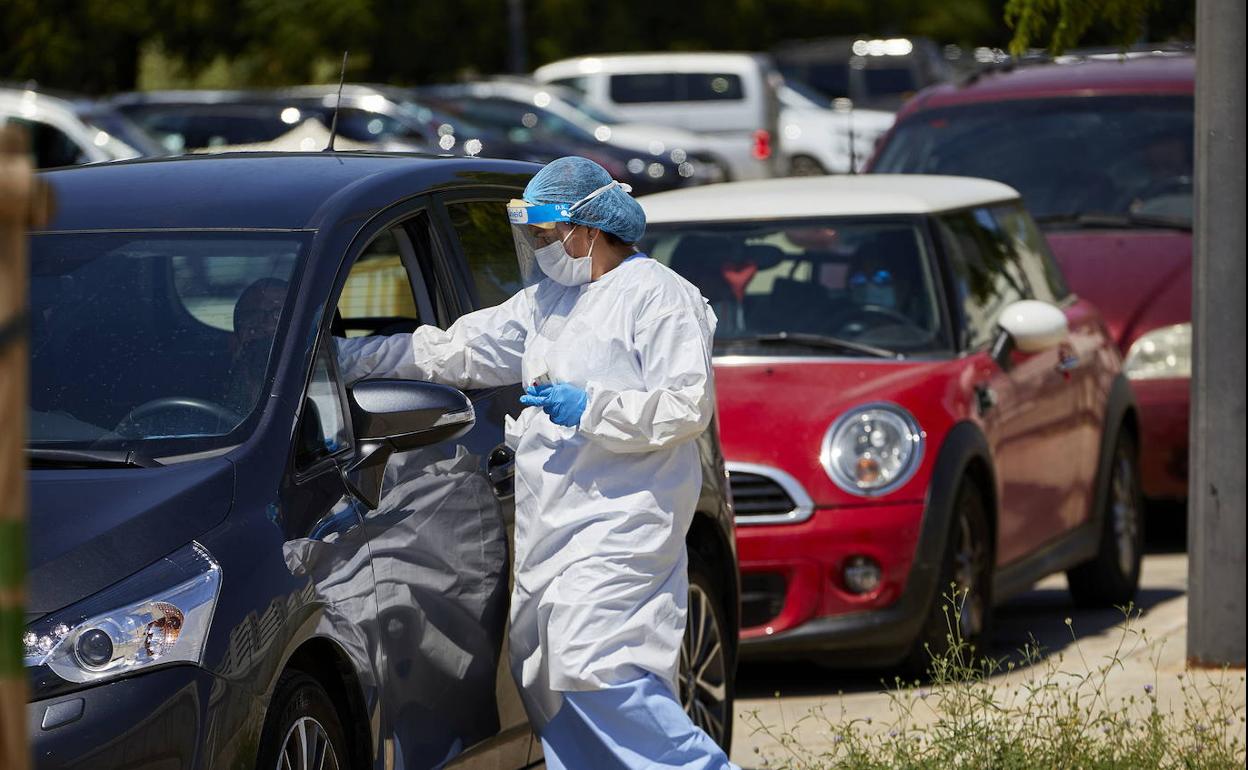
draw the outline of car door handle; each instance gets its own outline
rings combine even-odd
[[[494,489],[495,494],[501,499],[507,499],[514,496],[515,456],[513,451],[505,445],[501,445],[492,451],[487,461],[487,474]]]

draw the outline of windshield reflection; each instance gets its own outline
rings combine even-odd
[[[83,448],[138,448],[149,456],[182,454],[232,445],[271,381],[271,353],[286,310],[290,283],[306,243],[306,235],[289,233],[155,232],[139,233],[40,234],[31,238],[31,340],[30,445],[40,447]]]

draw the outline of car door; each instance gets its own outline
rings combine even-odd
[[[436,196],[435,216],[447,244],[448,266],[459,289],[459,307],[462,313],[499,304],[523,288],[506,210],[506,201],[521,196],[522,189],[483,188],[476,190],[463,190]],[[526,754],[533,743],[527,718],[505,654],[498,669],[499,717],[504,731],[509,731],[517,742],[524,738]],[[504,443],[501,429],[487,464],[495,492],[501,502],[510,537],[514,530],[514,454]],[[470,396],[479,410],[485,409],[501,422],[508,414],[516,418],[521,410],[518,400],[523,388],[517,385],[471,392]],[[509,587],[513,578],[509,565],[508,573]]]
[[[990,350],[998,335],[997,321],[1002,311],[1012,303],[1033,296],[1013,246],[987,208],[978,209],[941,216],[940,225],[966,330],[963,345],[973,352],[976,396],[984,429],[993,452],[998,489],[997,565],[1003,567],[1029,554],[1065,530],[1065,511],[1074,506],[1072,484],[1075,397],[1073,389],[1062,372],[1062,347],[1029,355],[1014,350],[996,361]]]
[[[500,719],[498,672],[504,653],[510,551],[504,507],[489,476],[488,458],[502,437],[502,416],[494,405],[475,397],[476,425],[460,438],[393,455],[386,465],[379,506],[362,514],[370,548],[378,608],[375,659],[381,689],[382,745],[386,767],[522,767],[527,759],[528,731]],[[336,333],[348,337],[369,334],[404,334],[424,323],[446,325],[454,314],[448,277],[427,209],[420,200],[395,216],[390,223],[364,235],[337,299]]]
[[[1063,529],[1074,529],[1089,517],[1095,493],[1094,488],[1104,424],[1106,393],[1109,385],[1104,376],[1103,356],[1112,355],[1101,316],[1095,307],[1070,292],[1043,235],[1020,202],[993,208],[993,213],[1003,231],[1012,241],[1033,297],[1060,307],[1067,318],[1070,336],[1058,349],[1058,368],[1066,387],[1072,391],[1072,416],[1070,426],[1074,438],[1067,448],[1071,462],[1068,480],[1071,494],[1062,510]]]

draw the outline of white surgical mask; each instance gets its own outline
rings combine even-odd
[[[560,284],[571,287],[582,285],[592,280],[592,254],[593,242],[591,242],[589,254],[582,258],[575,258],[568,254],[565,247],[566,240],[571,237],[572,231],[562,241],[551,243],[534,251],[534,255],[542,271],[550,278]]]

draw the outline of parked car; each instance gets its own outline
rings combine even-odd
[[[787,42],[773,49],[772,55],[784,76],[809,84],[830,99],[848,98],[858,107],[895,112],[911,96],[923,88],[952,78],[953,70],[939,46],[929,39],[921,37],[898,38],[839,37]]]
[[[883,137],[894,121],[894,114],[886,111],[854,108],[851,102],[829,103],[819,94],[804,84],[786,79],[785,83],[779,90],[781,109],[781,140],[788,163],[788,174],[792,176],[820,175],[830,173],[856,173],[864,168],[873,153],[876,142]]]
[[[255,145],[272,142],[308,120],[315,120],[328,129],[338,100],[336,87],[318,86],[268,91],[229,91],[197,90],[136,92],[116,95],[110,103],[153,136],[172,154],[241,145]],[[338,134],[346,140],[389,151],[438,151],[432,137],[393,102],[369,88],[344,88],[337,124]]]
[[[1194,58],[1188,53],[1136,54],[1121,57],[1069,57],[1057,63],[987,73],[964,84],[938,86],[919,95],[900,113],[896,127],[884,141],[870,169],[888,173],[940,173],[993,178],[1018,188],[1043,230],[1073,291],[1099,307],[1126,361],[1126,371],[1140,404],[1142,474],[1145,493],[1149,498],[1183,500],[1187,495],[1188,425],[1191,354],[1191,297]]]
[[[484,95],[472,85],[439,85],[413,91],[413,98],[453,116],[458,116],[502,134],[514,145],[531,147],[538,152],[558,151],[560,155],[579,155],[595,161],[608,170],[613,178],[629,184],[636,194],[661,191],[695,184],[696,167],[687,160],[679,163],[667,155],[652,155],[600,141],[589,131],[597,124],[568,120],[547,108],[497,95]]]
[[[31,236],[30,535],[25,660],[31,683],[28,719],[33,756],[41,768],[225,768],[299,766],[299,756],[325,756],[322,767],[528,767],[541,761],[506,662],[514,459],[503,443],[503,419],[519,412],[517,387],[464,392],[427,383],[392,380],[341,381],[333,338],[407,331],[424,322],[446,326],[463,313],[504,300],[522,284],[504,209],[537,167],[504,160],[316,152],[201,156],[120,163],[49,173],[59,209],[50,227]],[[730,739],[738,599],[731,506],[716,431],[701,437],[705,473],[698,513],[688,535],[692,597],[681,681],[687,707],[725,746]]]
[[[728,163],[710,150],[703,138],[689,131],[659,124],[630,122],[609,110],[591,104],[584,94],[572,88],[515,77],[497,77],[492,79],[438,88],[421,88],[421,92],[441,93],[444,98],[465,98],[480,101],[504,100],[522,106],[541,123],[571,124],[574,128],[561,131],[565,135],[575,133],[577,142],[591,136],[598,143],[622,150],[631,158],[647,165],[654,160],[671,161],[677,169],[677,176],[691,183],[708,183],[724,181],[728,174]]]
[[[734,500],[743,591],[742,654],[829,658],[843,665],[898,664],[917,672],[929,662],[925,648],[945,648],[948,605],[963,639],[984,651],[993,607],[1045,576],[1065,570],[1076,603],[1101,606],[1127,603],[1136,591],[1142,550],[1136,413],[1118,352],[1093,304],[1069,292],[1039,232],[1013,189],[993,181],[948,177],[878,175],[806,178],[720,185],[645,197],[648,253],[697,284],[719,317],[714,356],[722,435]]]
[[[737,180],[776,176],[786,168],[778,148],[779,106],[776,92],[782,81],[769,58],[757,53],[662,53],[580,57],[553,62],[534,71],[536,80],[569,87],[584,93],[589,104],[607,109],[629,120],[675,126],[702,135],[706,149],[728,163],[729,179]]]
[[[24,126],[29,131],[31,151],[35,167],[41,169],[138,157],[141,153],[105,130],[90,125],[77,113],[74,103],[67,99],[30,88],[0,88],[0,124],[9,122]]]
[[[150,135],[106,101],[92,98],[79,97],[70,100],[76,114],[87,125],[107,133],[111,142],[115,141],[126,149],[118,149],[112,152],[119,159],[127,159],[133,157],[155,157],[168,154],[167,150]]]

